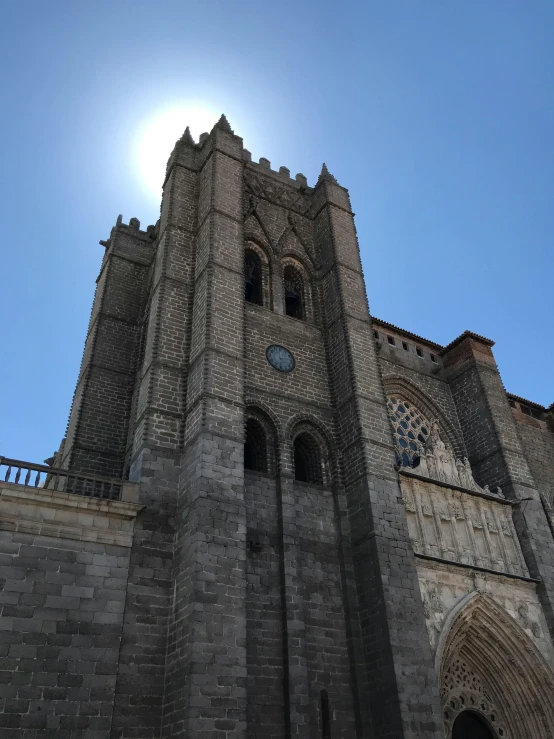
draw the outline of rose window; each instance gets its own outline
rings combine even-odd
[[[397,459],[404,467],[413,467],[419,465],[419,444],[425,444],[429,434],[430,424],[420,412],[409,402],[393,397],[388,397],[387,404],[390,418],[393,429],[393,434],[396,451]]]

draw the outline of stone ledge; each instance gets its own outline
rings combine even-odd
[[[495,494],[483,492],[464,487],[448,482],[443,481],[414,473],[402,468],[398,472],[398,474],[408,478],[412,478],[420,481],[441,487],[461,492],[505,505],[513,506],[514,507],[518,505],[519,501],[510,500]]]
[[[458,567],[463,569],[476,571],[522,581],[536,584],[542,582],[542,580],[528,576],[515,574],[503,570],[499,570],[484,567],[473,564],[469,564],[416,552],[414,552],[414,556],[418,559],[431,561],[454,567]]]
[[[144,507],[133,502],[125,501],[114,501],[10,483],[0,483],[0,530],[13,531],[37,535],[64,538],[127,547],[131,547],[135,518]]]

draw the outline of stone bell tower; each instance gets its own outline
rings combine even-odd
[[[159,222],[143,231],[137,219],[118,219],[107,240],[66,437],[57,454],[44,465],[0,457],[0,735],[34,739],[356,739],[551,738],[554,734],[554,482],[552,409],[505,392],[489,340],[468,330],[445,347],[369,315],[350,197],[324,165],[315,186],[262,158],[256,164],[224,116],[196,143],[187,129],[169,157]]]
[[[137,520],[130,562],[111,737],[218,737],[250,739],[265,737],[401,737],[439,739],[443,718],[400,489],[349,196],[324,166],[313,188],[300,173],[293,180],[285,166],[274,172],[265,158],[255,164],[224,116],[196,144],[187,129],[169,157],[159,223],[142,232],[137,219],[115,225],[106,246],[61,463],[72,469],[139,482],[142,511]]]

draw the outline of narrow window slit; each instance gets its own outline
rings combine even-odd
[[[322,739],[331,739],[330,722],[330,711],[328,693],[325,689],[320,691],[321,707],[321,726],[322,734],[321,732]]]

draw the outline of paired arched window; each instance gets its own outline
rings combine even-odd
[[[390,419],[393,429],[394,442],[398,461],[405,467],[414,467],[419,461],[421,446],[425,445],[430,429],[430,424],[420,411],[410,402],[392,396],[387,398],[387,405]]]
[[[285,315],[301,319],[305,319],[305,310],[304,287],[302,277],[297,269],[290,265],[286,265],[283,272],[283,283],[285,310]]]
[[[297,481],[318,484],[323,484],[323,474],[321,450],[317,441],[310,433],[302,432],[294,439],[294,476]]]
[[[244,263],[245,295],[245,301],[259,305],[263,305],[262,284],[262,265],[260,257],[253,250],[246,250],[245,254]]]
[[[244,254],[244,297],[246,302],[262,306],[270,307],[271,297],[270,267],[267,257],[261,248],[253,242],[247,242]],[[303,320],[311,320],[311,310],[309,310],[309,283],[303,267],[296,263],[292,264],[292,258],[285,257],[283,265],[283,299],[285,315]]]
[[[244,449],[244,465],[245,469],[266,474],[268,471],[268,456],[266,435],[262,425],[257,419],[249,418],[246,424],[246,435]]]

